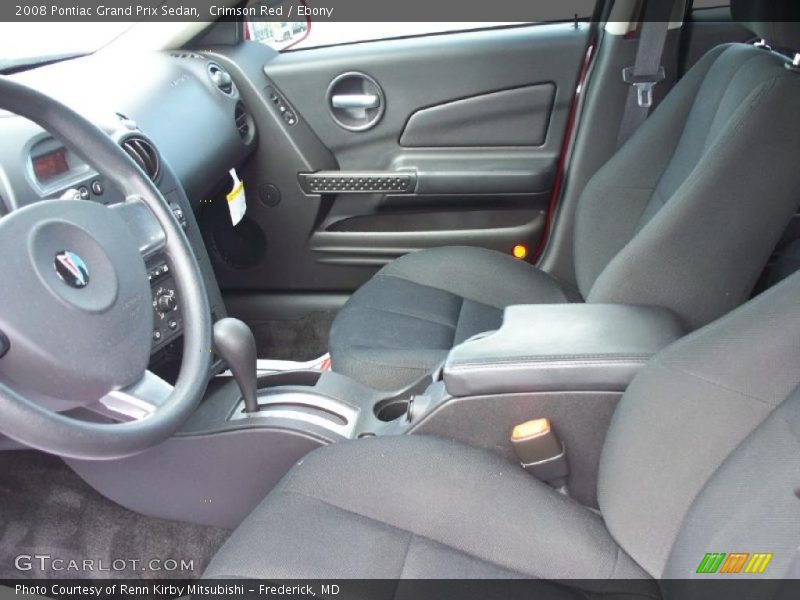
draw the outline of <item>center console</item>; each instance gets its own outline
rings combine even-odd
[[[594,304],[557,304],[553,305],[524,305],[507,307],[501,329],[468,340],[451,351],[444,366],[443,377],[448,392],[455,397],[497,394],[555,391],[623,391],[636,373],[651,356],[684,333],[683,328],[675,316],[668,310],[655,307]]]
[[[439,369],[404,389],[389,392],[372,389],[338,373],[314,371],[279,372],[256,376],[253,335],[243,323],[228,318],[215,325],[215,348],[235,376],[213,378],[203,402],[177,435],[148,452],[112,463],[71,462],[72,466],[101,492],[133,510],[157,516],[233,528],[298,460],[322,445],[382,435],[424,434],[453,438],[506,456],[517,463],[508,438],[514,425],[534,418],[549,418],[563,443],[569,464],[568,489],[573,497],[587,505],[596,505],[596,477],[599,454],[614,407],[629,383],[651,356],[684,334],[683,327],[669,311],[652,307],[574,304],[512,306],[506,309],[501,329],[476,336],[453,349]],[[169,275],[153,280],[159,298],[168,286]],[[171,311],[163,312],[168,332]]]

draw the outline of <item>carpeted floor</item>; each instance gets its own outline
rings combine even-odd
[[[301,319],[280,321],[265,321],[249,322],[256,338],[259,358],[280,360],[308,361],[319,357],[328,352],[328,338],[331,325],[336,313],[332,311],[310,313]]]
[[[201,575],[207,563],[229,534],[226,530],[147,517],[125,509],[102,496],[87,485],[57,457],[31,451],[0,452],[0,579],[52,577],[67,578],[117,577],[140,578],[192,578]],[[83,560],[93,561],[92,569],[68,570],[70,560],[83,567]],[[21,555],[48,555],[46,559],[16,559]],[[15,567],[15,561],[23,567],[32,564],[31,570],[20,570]],[[104,566],[115,570],[100,571],[101,561]],[[63,559],[64,563],[56,563],[54,559]],[[153,558],[162,562],[150,564]],[[177,565],[170,564],[169,559],[177,561]],[[181,569],[182,559],[187,568]],[[175,566],[176,570],[163,570]]]

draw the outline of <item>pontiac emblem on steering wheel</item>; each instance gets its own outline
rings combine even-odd
[[[83,288],[87,286],[89,282],[89,274],[88,267],[80,256],[73,252],[65,250],[56,254],[54,261],[55,271],[62,280],[70,286],[77,289]]]

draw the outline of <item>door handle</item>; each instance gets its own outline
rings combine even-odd
[[[378,83],[371,76],[358,72],[348,72],[335,77],[328,87],[326,94],[327,107],[331,117],[336,124],[349,131],[365,131],[374,126],[381,118],[384,112],[386,103],[384,94]]]
[[[374,94],[336,94],[331,97],[331,104],[333,108],[342,109],[370,109],[377,108],[380,104],[380,99],[378,95]]]

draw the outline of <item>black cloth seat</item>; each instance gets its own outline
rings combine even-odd
[[[686,337],[659,353],[636,377],[616,409],[602,453],[598,485],[599,514],[538,481],[503,457],[450,440],[414,435],[355,440],[321,448],[303,458],[240,525],[210,563],[204,576],[280,579],[313,578],[532,578],[562,581],[576,590],[657,597],[656,579],[714,578],[695,571],[706,552],[772,552],[768,570],[758,577],[781,577],[793,562],[800,534],[800,506],[795,493],[800,472],[800,274],[796,274],[732,313]],[[683,589],[680,598],[707,598],[707,587],[693,591]],[[566,587],[552,597],[576,597]]]
[[[413,382],[436,366],[450,348],[474,334],[498,327],[504,306],[579,301],[667,306],[693,328],[700,327],[745,302],[798,203],[800,171],[794,164],[800,137],[800,78],[786,67],[784,57],[746,44],[730,44],[714,48],[682,78],[633,137],[591,178],[582,193],[575,217],[574,256],[578,291],[573,292],[540,270],[496,252],[467,248],[425,249],[390,263],[353,295],[334,321],[329,339],[333,369],[379,389],[392,389]],[[789,27],[770,27],[770,23],[749,23],[753,31],[776,42],[777,47],[796,47],[800,42]],[[787,10],[763,6],[763,0],[739,0],[733,4],[743,20],[763,10]]]
[[[398,387],[420,377],[444,360],[451,348],[476,334],[498,328],[502,321],[503,308],[515,304],[569,302],[569,296],[553,278],[528,264],[497,252],[472,247],[446,247],[406,255],[389,264],[353,295],[332,325],[330,347],[335,369],[381,388]]]
[[[396,436],[338,444],[307,456],[242,524],[233,539],[209,567],[206,577],[236,576],[282,578],[511,578],[648,578],[647,574],[615,544],[598,514],[560,494],[502,458],[456,442],[421,436]],[[340,551],[335,551],[321,539],[341,541]]]

